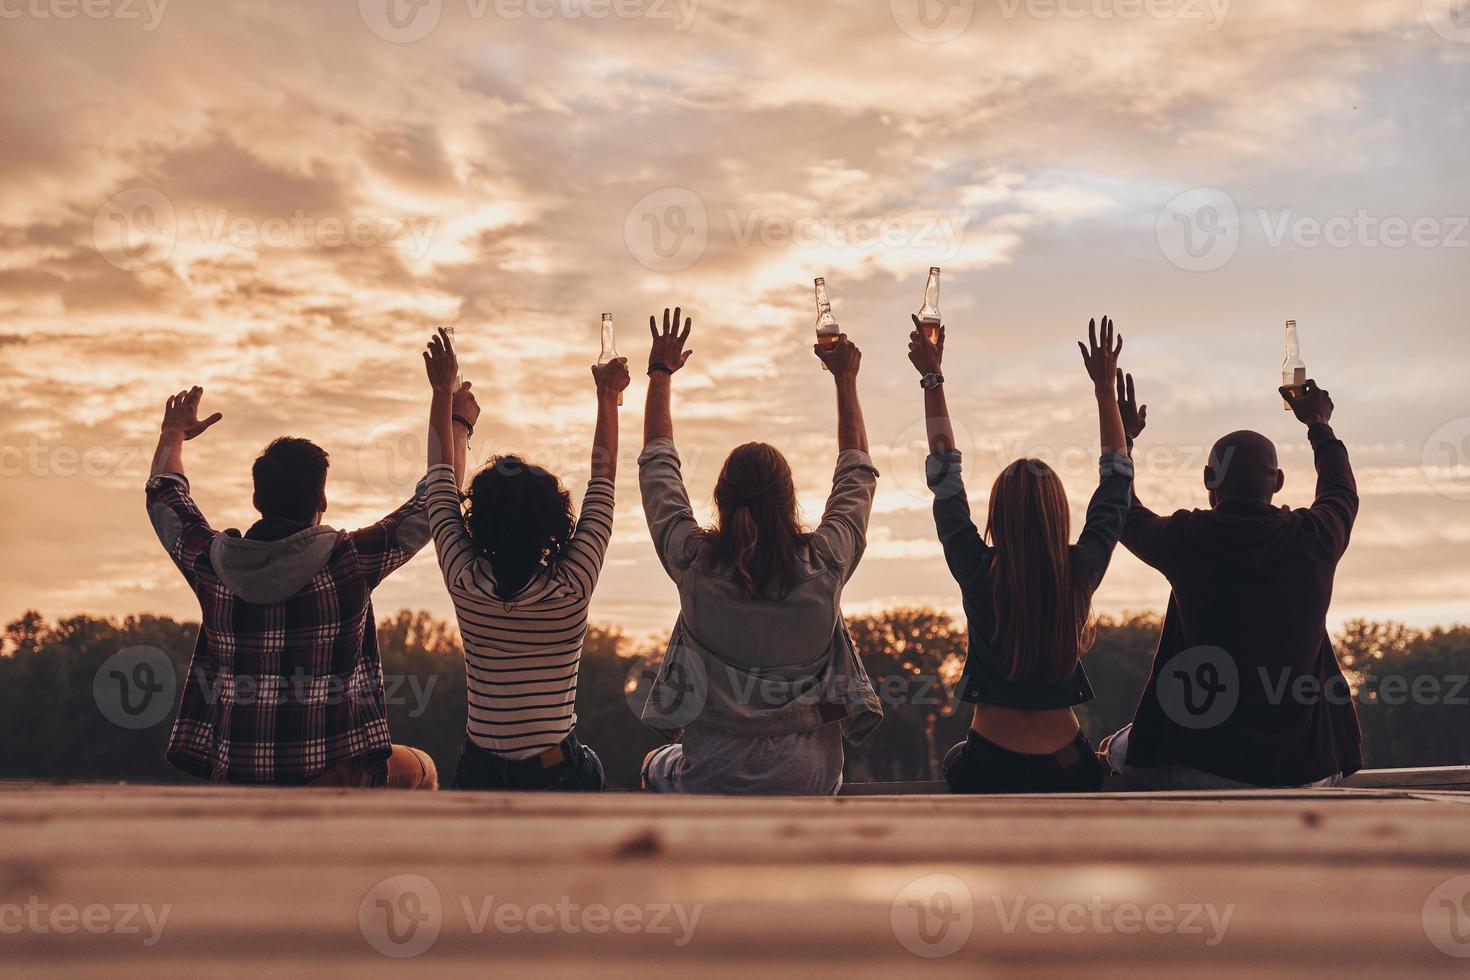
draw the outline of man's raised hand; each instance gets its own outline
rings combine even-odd
[[[204,389],[197,386],[181,392],[167,399],[161,430],[163,434],[178,434],[185,440],[191,440],[222,419],[222,414],[218,412],[201,421],[197,416]]]
[[[1136,396],[1133,377],[1119,369],[1116,373],[1116,397],[1126,436],[1130,445],[1146,427],[1147,406],[1138,404]]]
[[[1307,425],[1330,422],[1334,409],[1334,405],[1327,390],[1318,387],[1314,380],[1308,379],[1302,386],[1283,386],[1279,388],[1279,393],[1286,401],[1299,421]]]
[[[658,325],[655,316],[650,315],[650,331],[653,337],[648,364],[650,373],[657,369],[665,371],[671,375],[685,365],[694,351],[683,349],[691,333],[692,319],[685,316],[681,329],[680,320],[682,309],[676,306],[672,312],[672,320],[669,308],[664,308],[662,330]]]

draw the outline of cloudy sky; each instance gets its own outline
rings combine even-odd
[[[274,435],[309,436],[332,453],[329,524],[368,523],[406,497],[419,469],[427,390],[418,351],[436,323],[457,326],[464,367],[486,406],[475,450],[519,449],[557,469],[580,498],[594,413],[590,375],[601,311],[614,312],[636,377],[624,411],[617,533],[592,615],[642,634],[669,626],[675,597],[652,556],[635,493],[648,313],[679,303],[695,317],[694,361],[676,380],[676,426],[698,508],[705,514],[719,462],[736,443],[768,439],[792,457],[809,520],[817,519],[835,454],[831,383],[811,358],[812,276],[826,275],[842,326],[866,352],[862,388],[881,482],[868,554],[846,597],[849,612],[912,603],[959,606],[934,538],[921,476],[922,400],[903,348],[929,265],[943,266],[951,405],[962,426],[976,511],[1001,463],[1027,452],[1058,464],[1079,515],[1095,479],[1096,421],[1074,342],[1094,314],[1115,317],[1152,420],[1139,449],[1141,494],[1157,509],[1202,505],[1203,448],[1231,428],[1259,428],[1282,446],[1289,504],[1309,501],[1313,475],[1303,433],[1276,398],[1283,320],[1298,319],[1309,372],[1332,391],[1365,497],[1353,545],[1339,572],[1334,617],[1392,617],[1419,624],[1470,620],[1470,182],[1470,5],[1448,0],[864,0],[818,4],[747,0],[348,0],[308,4],[182,0],[0,0],[0,467],[0,611],[195,614],[194,600],[149,533],[141,495],[164,397],[194,383],[226,419],[185,451],[197,498],[216,527],[249,525],[249,460]],[[1096,600],[1104,612],[1162,608],[1165,582],[1121,551]],[[378,609],[449,609],[427,553],[379,590]]]

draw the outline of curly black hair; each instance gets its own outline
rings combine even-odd
[[[570,495],[556,476],[514,454],[491,458],[471,481],[465,513],[467,531],[478,552],[491,563],[498,595],[505,599],[523,590],[537,573],[555,561],[572,536],[575,519]]]

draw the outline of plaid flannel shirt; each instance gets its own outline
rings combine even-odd
[[[300,591],[278,603],[258,604],[243,601],[223,584],[211,560],[211,547],[220,533],[211,527],[191,497],[185,476],[165,473],[147,481],[147,506],[156,533],[200,601],[202,622],[167,749],[168,762],[185,772],[210,781],[253,784],[303,784],[340,762],[356,757],[384,769],[391,747],[370,591],[407,561],[428,541],[426,499],[422,492],[376,524],[353,532],[340,532],[326,564]]]

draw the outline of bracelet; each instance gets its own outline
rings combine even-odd
[[[457,414],[453,416],[453,421],[464,426],[467,431],[467,437],[472,436],[474,429],[473,425],[463,416]]]
[[[649,364],[648,373],[650,376],[656,371],[662,372],[670,376],[674,373],[673,369],[660,362]]]

